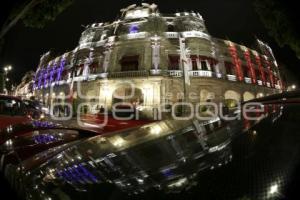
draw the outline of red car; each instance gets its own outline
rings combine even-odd
[[[10,96],[0,95],[0,129],[6,128],[7,127],[11,125],[26,123],[30,122],[30,116],[28,115],[28,111],[25,104],[23,102],[20,98]]]

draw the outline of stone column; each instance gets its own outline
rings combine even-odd
[[[160,36],[159,38],[156,34],[155,36],[151,38],[152,43],[151,48],[152,46],[152,67],[156,70],[160,69],[159,68],[160,60]]]
[[[111,47],[107,47],[109,48],[103,53],[105,54],[104,57],[103,67],[104,73],[107,73],[108,68],[110,59],[111,51]]]

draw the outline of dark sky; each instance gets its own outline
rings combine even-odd
[[[5,45],[2,53],[0,56],[0,67],[10,63],[14,68],[11,78],[18,82],[27,70],[35,70],[37,66],[41,55],[51,49],[58,54],[75,48],[77,44],[84,25],[96,22],[114,21],[119,14],[119,10],[133,3],[138,3],[142,1],[112,0],[105,1],[101,0],[74,0],[74,4],[65,10],[54,22],[50,23],[43,29],[26,28],[20,21],[5,37]],[[162,13],[172,13],[178,11],[188,11],[193,10],[200,13],[206,21],[207,28],[211,35],[222,38],[227,38],[233,41],[250,46],[253,46],[255,35],[270,44],[273,49],[278,61],[285,64],[293,74],[299,75],[300,70],[298,70],[299,62],[294,53],[287,47],[283,48],[279,48],[276,44],[273,39],[269,37],[257,14],[254,10],[250,0],[182,0],[178,1],[170,0],[162,0],[158,1],[146,1],[149,3],[155,2]],[[1,14],[1,22],[9,10],[9,6],[0,8]]]

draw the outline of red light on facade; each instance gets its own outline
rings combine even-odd
[[[233,44],[228,46],[229,50],[229,51],[231,55],[233,62],[234,65],[236,70],[236,74],[238,78],[238,80],[242,81],[244,80],[243,73],[241,67],[241,62],[238,56],[238,54],[235,46]]]
[[[256,84],[257,80],[256,81],[256,76],[253,64],[251,60],[250,53],[249,49],[248,51],[247,49],[244,53],[245,58],[247,63],[247,65],[250,70],[251,77],[252,83]]]
[[[255,56],[256,60],[256,64],[258,65],[259,71],[260,71],[263,84],[265,85],[266,81],[264,70],[262,65],[260,56],[258,55]]]

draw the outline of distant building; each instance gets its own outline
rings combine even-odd
[[[27,99],[33,96],[33,81],[35,74],[35,72],[33,71],[28,71],[23,77],[20,84],[15,88],[14,94],[15,96],[19,96],[23,98],[27,98]]]
[[[35,75],[33,86],[35,95],[48,105],[58,102],[85,102],[107,107],[110,109],[115,102],[127,102],[139,107],[146,116],[153,116],[153,108],[163,104],[187,101],[192,103],[207,102],[223,102],[228,106],[234,106],[237,102],[250,100],[254,98],[281,92],[282,85],[277,63],[270,47],[261,41],[257,40],[258,49],[252,49],[230,41],[216,38],[209,34],[202,17],[199,13],[191,12],[180,12],[172,14],[161,14],[158,10],[156,5],[143,4],[142,6],[133,5],[121,10],[121,18],[111,23],[97,23],[87,26],[82,34],[78,45],[73,51],[67,52],[60,56],[53,58],[49,52],[41,57],[39,65]],[[77,82],[81,84],[79,89]],[[126,97],[131,94],[130,99]]]

